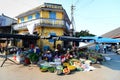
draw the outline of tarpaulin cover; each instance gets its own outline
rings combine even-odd
[[[103,37],[95,37],[97,36],[93,37],[87,37],[89,36],[85,37],[81,37],[79,38],[88,39],[94,39],[89,42],[93,42],[104,43],[119,43],[120,41],[120,39],[107,38]]]

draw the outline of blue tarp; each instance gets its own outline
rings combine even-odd
[[[119,43],[120,41],[120,39],[107,38],[103,37],[98,37],[94,36],[96,37],[92,37],[86,36],[88,37],[81,37],[79,38],[88,39],[94,39],[89,42],[93,42],[104,43]]]
[[[101,39],[97,39],[96,42],[101,43],[119,43],[120,41],[120,39],[107,38],[99,38]]]

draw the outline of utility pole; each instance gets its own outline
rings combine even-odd
[[[74,15],[75,5],[74,7],[72,3],[71,8],[71,19],[70,32],[70,36],[74,36],[75,35],[74,30],[74,23],[73,25],[74,21]]]
[[[74,30],[75,32],[74,27],[74,23],[73,25],[74,21],[74,11],[75,7],[72,3],[71,8],[71,19],[70,32],[70,36],[73,37],[75,36],[75,33]],[[74,46],[74,42],[71,41],[70,43],[73,47]]]

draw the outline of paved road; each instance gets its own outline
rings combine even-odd
[[[120,70],[120,55],[116,55],[118,54],[111,52],[106,53],[108,54],[103,54],[103,55],[111,58],[111,60],[109,61],[104,62],[104,66],[105,66],[114,70]]]
[[[93,71],[87,72],[76,72],[72,74],[68,75],[60,76],[56,75],[56,73],[52,73],[46,72],[47,73],[40,72],[39,68],[37,66],[33,65],[29,66],[17,65],[9,61],[6,61],[4,65],[2,66],[4,67],[0,67],[0,80],[120,80],[120,55],[116,55],[115,53],[108,52],[110,53],[104,54],[103,54],[104,56],[111,57],[112,59],[112,60],[104,62],[103,65],[96,64],[95,67],[97,68]],[[0,57],[0,64],[2,63],[4,59]]]

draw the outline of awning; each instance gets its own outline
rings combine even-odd
[[[14,34],[4,34],[0,33],[0,38],[11,38],[24,39],[39,39],[39,36],[35,35],[26,35]]]
[[[119,43],[120,41],[120,39],[107,38],[103,37],[98,37],[94,36],[96,37],[92,37],[86,36],[88,37],[81,37],[79,38],[88,39],[94,39],[89,42],[91,42],[104,43]]]
[[[69,41],[74,41],[83,42],[87,42],[91,40],[94,40],[92,39],[85,39],[77,37],[65,36],[49,36],[47,37],[41,36],[41,39],[52,39],[56,40]]]
[[[99,38],[101,39],[96,39],[96,42],[101,43],[119,43],[120,41],[120,39],[107,38]]]

